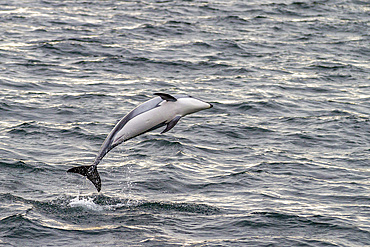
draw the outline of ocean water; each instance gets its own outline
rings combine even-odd
[[[369,2],[364,0],[224,1],[198,0],[148,1],[92,1],[23,0],[0,2],[0,246],[370,246],[370,76]],[[78,175],[65,172],[71,167],[91,164],[105,138],[117,121],[137,105],[152,98],[155,92],[188,94],[213,104],[214,108],[184,117],[170,132],[161,135],[159,130],[134,138],[111,151],[98,167],[102,180],[102,191],[98,194],[90,182]]]

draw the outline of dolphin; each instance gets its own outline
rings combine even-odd
[[[101,189],[101,180],[97,170],[97,166],[106,154],[115,147],[122,143],[135,137],[161,127],[166,126],[164,130],[160,133],[164,133],[172,129],[178,122],[181,118],[189,114],[197,112],[206,109],[213,108],[212,104],[200,100],[187,95],[174,95],[174,96],[164,93],[154,93],[154,95],[158,96],[139,105],[130,112],[119,121],[108,135],[102,145],[92,165],[75,167],[68,170],[67,172],[77,173],[87,177],[94,185],[99,193]]]

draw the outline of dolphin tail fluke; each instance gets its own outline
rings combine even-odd
[[[85,176],[93,183],[99,193],[101,189],[101,180],[99,174],[97,170],[97,166],[95,165],[91,165],[89,166],[81,166],[72,168],[67,171],[68,172],[81,174],[81,175]]]

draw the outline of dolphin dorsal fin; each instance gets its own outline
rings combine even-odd
[[[155,93],[153,94],[159,96],[164,100],[174,102],[178,100],[174,97],[168,94],[164,93]]]

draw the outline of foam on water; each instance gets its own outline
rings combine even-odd
[[[68,206],[72,208],[81,208],[86,210],[98,212],[107,211],[113,211],[118,210],[124,208],[137,207],[143,203],[130,197],[126,199],[114,198],[102,195],[90,196],[82,196],[81,197],[79,193],[76,197],[69,199]]]
[[[69,204],[70,207],[79,207],[90,210],[97,211],[101,211],[105,209],[102,206],[98,205],[97,204],[93,202],[93,198],[88,197],[86,198],[81,198],[79,195],[75,198],[71,199],[70,203]]]

